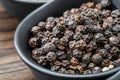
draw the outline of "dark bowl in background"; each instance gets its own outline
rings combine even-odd
[[[37,2],[39,3],[35,2],[26,1],[28,2],[24,1],[20,1],[12,0],[0,0],[0,3],[3,5],[7,12],[16,17],[20,20],[21,20],[25,17],[31,12],[37,8],[45,3],[47,2]]]
[[[15,33],[14,43],[19,55],[23,61],[27,64],[35,76],[36,78],[36,80],[104,80],[109,77],[113,75],[115,73],[120,70],[120,67],[104,72],[99,73],[95,74],[81,75],[75,75],[63,74],[55,72],[54,72],[43,67],[36,63],[35,60],[32,59],[31,54],[31,48],[29,46],[28,42],[31,36],[30,34],[30,30],[32,27],[33,26],[37,25],[37,23],[41,21],[45,21],[46,18],[50,16],[58,16],[62,15],[63,12],[69,9],[73,8],[80,7],[80,5],[84,3],[90,1],[88,0],[56,0],[49,2],[44,5],[33,12],[24,19],[20,24],[17,29]],[[95,2],[99,2],[101,0],[91,0]],[[119,80],[119,76],[118,79]],[[112,80],[114,80],[113,78]]]

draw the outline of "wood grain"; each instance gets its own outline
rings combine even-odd
[[[16,28],[19,22],[16,18],[10,15],[5,11],[1,5],[0,6],[0,80],[34,80],[34,76],[33,75],[29,69],[20,59],[15,48],[14,47],[14,41],[13,43],[14,33]]]

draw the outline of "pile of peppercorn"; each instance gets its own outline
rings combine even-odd
[[[60,18],[48,17],[46,21],[47,22],[41,22],[36,26],[34,26],[31,30],[33,36],[29,41],[30,46],[33,48],[32,54],[32,58],[36,60],[39,64],[47,68],[57,72],[68,74],[86,74],[97,73],[107,71],[116,67],[120,66],[120,13],[117,9],[112,11],[106,8],[106,7],[110,5],[108,1],[109,0],[102,0],[102,2],[101,3],[95,4],[92,2],[87,3],[80,6],[82,7],[78,8],[74,8],[65,12],[64,12],[63,16],[59,17]]]

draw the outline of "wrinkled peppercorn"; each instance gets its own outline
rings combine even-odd
[[[112,17],[116,17],[120,16],[120,13],[118,9],[113,11],[112,10],[111,15]]]
[[[60,66],[54,65],[55,66],[51,66],[51,70],[54,71],[58,71],[60,68]]]
[[[116,45],[120,42],[118,37],[114,36],[113,36],[109,38],[109,42],[112,44],[115,44]]]
[[[73,31],[69,30],[68,29],[65,33],[65,35],[68,39],[72,40],[70,39],[73,39],[73,35],[74,35]]]
[[[102,33],[97,33],[95,37],[96,43],[106,43],[106,39]]]
[[[64,51],[60,51],[56,52],[56,53],[58,57],[58,59],[62,60],[66,58],[66,55]]]
[[[88,64],[91,60],[91,53],[87,53],[88,54],[84,54],[82,57],[82,62]]]
[[[101,4],[103,8],[109,6],[110,4],[109,0],[101,0]]]
[[[100,64],[101,63],[103,59],[101,55],[99,54],[94,54],[92,57],[92,59],[93,63],[98,64]]]
[[[44,51],[47,52],[52,51],[56,51],[56,46],[52,43],[47,43],[42,47],[44,47]]]
[[[95,66],[92,71],[94,73],[100,73],[102,70],[100,67],[96,66]]]
[[[79,59],[81,58],[83,53],[77,49],[76,49],[74,50],[73,51],[73,56]]]
[[[80,8],[74,8],[70,10],[64,11],[63,16],[57,17],[48,17],[45,22],[40,22],[35,26],[32,27],[31,30],[32,37],[30,38],[28,43],[32,49],[32,53],[31,55],[34,60],[39,64],[44,67],[52,70],[58,72],[68,74],[88,74],[104,72],[120,66],[120,17],[120,13],[118,9],[112,11],[109,7],[111,2],[108,0],[101,0],[101,3],[95,4],[94,2],[90,2],[83,4],[82,4]]]
[[[114,28],[112,30],[115,32],[120,32],[120,25],[116,25],[112,27]]]
[[[70,61],[71,63],[71,65],[78,65],[79,63],[78,59],[74,57],[72,57]]]
[[[52,52],[49,52],[46,56],[46,57],[48,61],[52,61],[56,59],[57,57],[56,53]]]
[[[32,37],[29,41],[29,45],[34,48],[38,46],[38,39],[33,37],[33,39]]]

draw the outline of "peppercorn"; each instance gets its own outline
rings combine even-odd
[[[59,50],[65,50],[65,46],[61,45],[62,44],[58,44],[56,45]]]
[[[104,8],[110,5],[110,4],[109,0],[101,0],[101,4],[103,8]]]
[[[119,67],[120,65],[120,59],[118,59],[114,61],[114,63],[115,67]]]
[[[60,66],[54,65],[55,66],[51,66],[51,70],[54,71],[58,71],[60,68]]]
[[[48,37],[45,37],[41,39],[42,46],[46,44],[46,43],[50,41]]]
[[[48,61],[52,61],[56,59],[57,57],[56,53],[52,52],[49,52],[46,56],[46,57]]]
[[[68,60],[63,60],[62,63],[63,66],[65,67],[69,65],[70,63],[70,61]]]
[[[88,35],[84,35],[82,36],[83,40],[87,41],[86,42],[86,43],[90,43],[89,42],[92,38],[93,36],[90,34],[86,34]]]
[[[63,64],[59,61],[55,60],[53,64],[59,66],[61,66]]]
[[[88,54],[84,54],[82,57],[82,62],[88,64],[91,60],[91,53],[87,53]]]
[[[120,53],[120,49],[117,47],[115,46],[111,48],[110,52],[113,54],[115,54]]]
[[[85,32],[86,28],[86,27],[82,25],[78,25],[80,26],[77,26],[75,31],[76,33]]]
[[[46,43],[43,47],[44,47],[44,50],[45,52],[56,51],[56,47],[53,43],[49,42],[50,43]]]
[[[96,8],[100,10],[102,7],[102,6],[99,2],[97,5],[96,3]]]
[[[82,38],[82,34],[80,33],[76,33],[73,37],[73,39],[78,40]]]
[[[39,26],[35,26],[33,27],[32,27],[31,31],[33,34],[34,35],[38,33],[40,31],[40,27]]]
[[[114,67],[114,65],[109,65],[108,67],[109,69],[113,69]]]
[[[78,65],[79,63],[78,59],[77,59],[74,57],[72,57],[70,61],[71,65]]]
[[[103,60],[102,56],[99,54],[95,54],[92,56],[92,60],[94,64],[100,64]]]
[[[73,51],[73,56],[79,59],[81,58],[83,53],[77,49],[76,49],[74,50]]]
[[[55,22],[54,23],[54,18],[53,17],[49,17],[46,21],[46,23],[45,27],[47,30],[51,30],[54,26]]]
[[[41,23],[38,23],[39,28],[40,26],[40,30],[46,29],[45,28],[46,23],[44,22],[40,22]]]
[[[106,43],[106,39],[107,40],[102,33],[97,33],[95,36],[96,43]]]
[[[45,56],[40,56],[38,60],[38,63],[42,65],[43,66],[47,65],[46,61],[47,63],[47,61]]]
[[[93,69],[95,66],[95,64],[93,63],[89,63],[88,67],[89,69]]]
[[[87,7],[92,8],[90,7],[94,7],[94,3],[93,2],[89,2],[85,5],[87,5]]]
[[[41,55],[40,53],[39,55],[38,48],[34,48],[36,49],[33,49],[32,54],[32,58],[36,59],[37,61],[38,59]]]
[[[75,71],[73,70],[68,70],[67,69],[66,74],[75,74]]]
[[[34,48],[38,46],[38,39],[33,37],[33,39],[32,37],[29,41],[29,45]]]
[[[64,46],[67,46],[68,45],[68,41],[69,41],[67,37],[62,37],[60,40],[60,44]]]
[[[91,74],[93,72],[89,69],[88,69],[84,71],[83,74]]]
[[[101,64],[102,67],[105,67],[110,65],[111,61],[108,59],[103,59],[102,63]]]
[[[106,35],[104,36],[108,38],[113,36],[113,33],[111,31],[107,30],[107,32],[106,30],[104,34]]]
[[[113,10],[111,13],[111,16],[114,17],[119,17],[120,15],[120,13],[118,9],[117,10]]]
[[[91,41],[86,47],[86,51],[89,52],[90,52],[95,49],[97,49],[97,45],[95,41]]]
[[[108,51],[105,49],[100,49],[98,52],[102,57],[107,58],[108,57],[107,54],[108,56]]]
[[[62,73],[66,73],[66,69],[64,68],[62,68],[57,72]]]
[[[82,66],[78,65],[77,66],[78,71],[82,74],[84,70]]]
[[[60,51],[56,52],[56,53],[58,57],[57,58],[61,60],[65,59],[66,57],[66,56],[65,52],[61,51]]]
[[[109,70],[109,68],[107,67],[105,67],[101,70],[104,72]]]
[[[104,47],[106,50],[110,50],[111,49],[111,45],[109,44],[105,44]]]
[[[83,50],[86,46],[86,42],[83,40],[79,40],[78,42],[77,40],[75,47],[81,49],[79,50]]]
[[[76,44],[76,41],[70,41],[69,43],[69,47],[70,49],[75,48]]]
[[[96,66],[95,66],[92,71],[92,73],[100,73],[102,70],[100,67]]]
[[[73,31],[69,30],[65,31],[65,34],[64,35],[70,40],[74,39],[73,38],[73,34],[74,35]]]
[[[120,25],[117,25],[113,26],[112,30],[115,32],[120,32]]]

